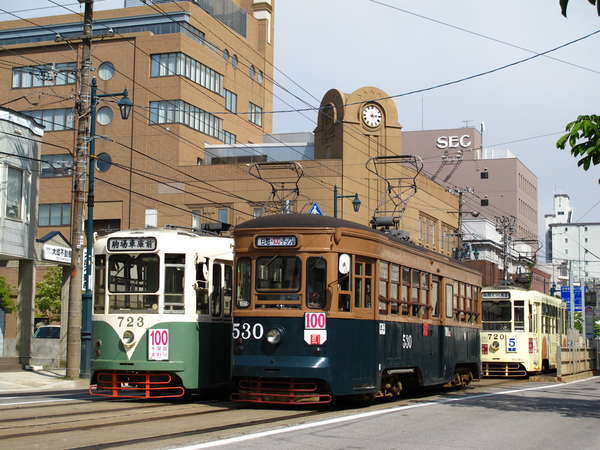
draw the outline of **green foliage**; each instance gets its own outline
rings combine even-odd
[[[4,277],[0,277],[0,308],[4,310],[5,312],[9,313],[15,311],[16,305],[12,297],[12,289]]]
[[[596,337],[600,337],[600,321],[594,323],[594,336]]]
[[[580,115],[576,120],[571,122],[566,125],[566,129],[567,133],[557,140],[556,146],[560,149],[564,149],[568,142],[571,149],[571,153],[575,158],[579,157],[578,166],[583,166],[584,170],[588,170],[590,166],[600,164],[600,116],[596,115]]]
[[[574,327],[581,333],[583,333],[583,320],[582,313],[580,312],[576,312],[574,318]]]
[[[569,0],[559,0],[559,2],[561,9],[562,15],[567,18],[567,9]],[[596,1],[597,0],[588,0],[589,4],[596,5],[598,14],[600,17],[600,0]]]
[[[43,280],[37,283],[35,302],[36,309],[39,314],[51,320],[60,318],[61,308],[61,300],[62,278],[63,271],[61,266],[56,266],[49,269]]]

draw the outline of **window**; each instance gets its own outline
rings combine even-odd
[[[388,273],[389,263],[383,261],[379,261],[379,314],[387,314],[388,312],[388,287],[389,275]]]
[[[145,212],[145,227],[148,228],[157,227],[158,225],[158,211],[155,209],[146,209]]]
[[[41,110],[23,111],[24,114],[29,116],[44,126],[46,132],[69,130],[74,129],[74,117],[72,108],[64,108],[60,109],[53,109]]]
[[[507,331],[511,331],[511,302],[505,300],[499,301],[493,300],[483,301],[483,330]]]
[[[419,217],[420,233],[420,239],[422,243],[430,246],[435,247],[437,242],[436,241],[437,220],[432,217],[422,213],[421,212]]]
[[[71,224],[71,204],[66,203],[64,204],[40,204],[39,209],[38,226],[66,226]]]
[[[95,255],[95,274],[94,297],[94,305],[93,309],[96,314],[105,314],[105,303],[106,281],[106,255]]]
[[[212,317],[217,317],[221,316],[222,304],[222,268],[220,264],[214,262],[213,266],[212,277],[212,291],[210,297],[210,307]]]
[[[223,142],[226,144],[235,144],[236,142],[236,135],[227,131],[224,130],[223,133]]]
[[[54,86],[72,84],[76,83],[76,78],[77,68],[76,63],[66,63],[19,67],[13,68],[12,73],[13,77],[12,82],[12,88],[26,88],[46,86]]]
[[[264,80],[264,74],[263,72],[259,70],[257,74],[257,79],[258,83],[263,84]]]
[[[224,49],[223,52],[223,57],[226,62],[229,62],[230,57],[230,53],[229,53],[228,49]]]
[[[42,155],[40,158],[48,163],[41,163],[41,177],[44,178],[57,177],[70,176],[72,175],[73,161],[73,157],[68,154],[60,154],[58,155]]]
[[[227,224],[229,223],[228,216],[228,208],[219,208],[218,211],[218,218],[219,222],[223,224]]]
[[[253,210],[253,217],[255,218],[263,216],[265,212],[265,208],[263,207],[254,207]]]
[[[184,290],[185,258],[185,254],[165,254],[165,266],[164,313],[184,313]]]
[[[226,110],[232,112],[236,113],[237,111],[237,94],[224,88],[225,108]]]
[[[393,314],[399,314],[400,310],[399,306],[400,300],[400,295],[399,297],[400,289],[400,266],[396,264],[391,264],[390,289],[389,298],[390,296],[390,312]]]
[[[402,276],[401,297],[401,301],[402,315],[409,315],[409,300],[410,278],[410,272],[411,272],[409,268],[403,267],[402,270]]]
[[[223,80],[223,75],[194,59],[182,53],[165,53],[161,54],[156,54],[151,56],[151,77],[175,76],[180,75],[206,88],[207,89],[220,95],[224,95]]]
[[[155,254],[114,254],[109,256],[108,279],[108,285],[110,304],[109,313],[132,313],[136,312],[145,313],[158,313],[158,297],[157,293],[159,286],[159,257]]]
[[[232,306],[233,275],[233,270],[231,265],[225,263],[224,268],[224,275],[223,298],[223,310],[224,316],[229,317],[231,316]]]
[[[249,70],[249,78],[253,80],[254,80],[256,74],[256,70],[254,66],[255,65],[250,65]]]
[[[249,104],[249,121],[259,126],[262,126],[262,108],[258,106],[251,102]]]
[[[584,242],[587,243],[588,243],[588,238],[584,238]]]
[[[263,256],[256,259],[256,291],[276,290],[297,291],[300,289],[300,277],[301,271],[300,258],[293,256],[286,256],[277,255],[273,256]]]
[[[372,272],[373,264],[365,261],[356,261],[354,265],[354,308],[372,308]]]
[[[97,122],[101,125],[107,125],[111,123],[113,119],[113,112],[111,108],[106,106],[100,108],[97,112]]]
[[[167,101],[160,101],[150,102],[150,124],[161,124],[174,123],[182,124],[202,133],[216,138],[222,141],[225,139],[223,128],[223,120],[212,114],[180,100],[169,100]]]
[[[196,230],[200,230],[202,222],[203,210],[199,209],[201,210],[195,209],[197,210],[192,210],[192,223],[191,225],[192,229]]]
[[[321,309],[325,308],[327,301],[327,264],[325,258],[321,257],[309,257],[307,261],[307,297],[306,301],[309,308],[316,308]]]
[[[232,61],[232,66],[233,68],[237,68],[238,64],[238,59],[237,55],[233,55],[232,58],[231,63]]]
[[[454,290],[454,286],[451,284],[446,284],[445,295],[445,313],[447,318],[452,318],[453,316],[453,306]]]
[[[489,172],[487,170],[483,170],[485,171],[480,172],[480,178],[483,179],[488,179],[489,177]]]
[[[346,274],[342,274],[338,269],[338,286],[339,290],[338,305],[338,311],[349,312],[350,310],[351,293],[352,279],[352,255],[348,255],[349,266],[350,270]],[[343,255],[340,255],[340,259]]]
[[[209,315],[209,301],[208,296],[209,288],[208,284],[207,275],[209,273],[208,266],[208,262],[203,262],[196,264],[196,279],[194,283],[194,289],[196,293],[196,311],[198,314]]]
[[[566,238],[564,239],[565,243],[568,243],[568,238]]]
[[[20,169],[12,167],[7,167],[7,174],[6,197],[6,204],[5,217],[13,219],[22,219],[23,197],[23,171]]]
[[[439,281],[439,277],[435,275],[432,276],[431,294],[430,303],[431,309],[431,313],[432,317],[439,317],[439,308],[438,304],[439,298],[439,289],[440,285]]]
[[[456,246],[456,232],[454,228],[442,222],[441,227],[441,244],[440,242],[441,249],[447,252],[451,252]]]
[[[114,65],[110,62],[104,62],[99,66],[98,71],[98,77],[102,80],[106,81],[112,79],[114,75],[115,71],[115,69]]]
[[[242,308],[246,308],[250,306],[251,284],[251,264],[249,258],[240,258],[237,263],[236,272],[236,291],[235,289],[236,303],[237,307]]]
[[[525,317],[524,300],[518,300],[520,301],[515,300],[514,303],[514,331],[525,331]]]
[[[489,206],[489,199],[485,198],[487,199],[481,199],[480,201],[480,205],[483,206]]]

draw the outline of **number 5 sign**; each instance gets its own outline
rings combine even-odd
[[[509,337],[507,341],[507,352],[517,352],[517,341],[516,337]]]

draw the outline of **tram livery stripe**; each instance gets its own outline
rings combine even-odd
[[[283,428],[250,434],[242,436],[197,444],[188,446],[175,448],[175,450],[193,450],[233,444],[249,440],[285,433],[297,431],[355,420],[393,413],[410,409],[432,406],[441,405],[452,402],[467,401],[480,398],[512,394],[516,393],[561,387],[590,380],[599,377],[592,377],[565,383],[560,383],[521,389],[516,389],[494,393],[480,394],[475,395],[435,401],[403,406],[340,417]]]

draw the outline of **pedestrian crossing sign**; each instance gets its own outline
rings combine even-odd
[[[311,214],[317,215],[321,215],[322,216],[323,214],[317,202],[314,202],[311,207],[308,213]]]

